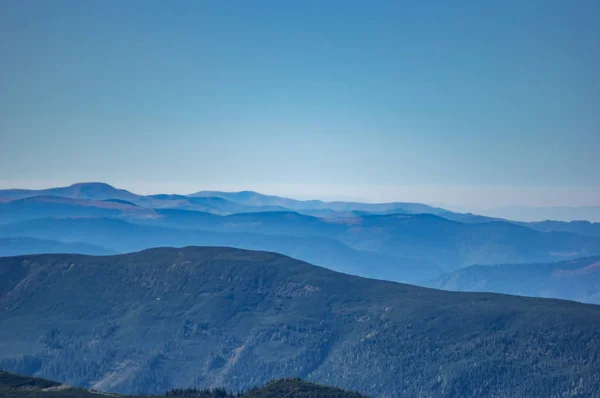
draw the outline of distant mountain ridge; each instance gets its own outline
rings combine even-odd
[[[555,231],[576,233],[581,235],[596,236],[600,236],[600,222],[578,221],[565,222],[557,221],[548,221],[525,223],[521,224],[539,231],[548,232]]]
[[[600,304],[600,256],[548,263],[520,264],[505,264],[493,266],[473,266],[442,275],[430,281],[427,285],[431,287],[457,291],[483,291],[537,297],[553,297],[591,303]]]
[[[116,254],[115,251],[87,243],[79,242],[64,242],[52,240],[40,239],[25,237],[0,237],[0,257],[33,254],[62,253],[84,254],[95,255],[101,255]]]
[[[102,201],[107,200],[117,200],[124,201],[150,208],[177,208],[201,210],[197,207],[207,203],[206,210],[215,206],[220,207],[225,214],[238,212],[295,210],[325,214],[334,212],[357,211],[387,212],[392,211],[399,212],[443,214],[446,210],[418,203],[407,203],[397,202],[376,204],[353,202],[325,202],[317,200],[303,201],[258,193],[251,191],[232,192],[204,191],[189,195],[163,194],[147,195],[138,195],[122,189],[115,188],[108,184],[96,182],[90,183],[77,183],[67,187],[63,187],[38,190],[28,190],[18,189],[0,190],[0,198],[7,200],[23,199],[35,196],[49,196]]]
[[[157,246],[222,245],[251,249],[272,250],[338,270],[363,269],[358,275],[403,281],[418,282],[417,276],[432,278],[432,269],[441,269],[447,272],[467,265],[554,261],[563,259],[600,254],[600,237],[553,232],[540,232],[521,226],[504,222],[465,224],[452,221],[433,215],[370,215],[344,220],[327,220],[295,213],[278,212],[238,214],[227,216],[177,210],[157,209],[156,216],[142,219],[76,218],[55,219],[50,218],[0,225],[0,236],[11,237],[24,236],[65,241],[83,241],[121,252],[128,252]],[[377,274],[386,257],[389,269],[397,268],[400,272]],[[397,279],[403,272],[407,273],[405,279]],[[408,264],[414,267],[414,272],[408,272]],[[343,250],[349,254],[340,257]],[[363,267],[357,266],[364,260]]]
[[[19,199],[35,196],[46,196],[65,197],[75,199],[102,200],[109,199],[118,199],[133,202],[141,196],[122,189],[118,189],[108,184],[99,182],[89,182],[85,183],[76,183],[66,187],[62,187],[37,190],[14,189],[0,190],[0,197]]]
[[[344,275],[276,254],[226,248],[190,247],[178,249],[162,248],[116,256],[46,255],[0,258],[0,368],[19,373],[33,374],[96,390],[135,393],[162,393],[172,387],[193,386],[204,387],[221,386],[235,391],[282,377],[297,377],[384,398],[407,396],[490,397],[558,397],[574,391],[575,396],[595,397],[600,389],[600,307],[559,300],[527,298],[485,293],[454,293]]]
[[[261,234],[260,230],[252,233],[245,230],[224,232],[204,230],[187,230],[135,224],[123,220],[108,218],[96,218],[58,219],[46,218],[5,225],[0,225],[0,237],[20,237],[24,236],[48,240],[56,239],[65,242],[76,242],[85,237],[85,241],[118,253],[127,253],[155,247],[168,246],[178,247],[191,245],[224,246],[246,249],[273,251],[342,272],[374,278],[394,280],[413,281],[427,280],[441,273],[439,267],[425,261],[393,256],[354,249],[337,240],[322,236],[300,236]],[[212,215],[208,217],[220,217]]]
[[[526,222],[541,222],[546,220],[563,221],[565,222],[586,220],[592,222],[600,222],[600,205],[594,206],[576,206],[572,207],[566,206],[536,207],[520,207],[516,206],[493,209],[483,211],[486,215],[494,217],[501,217],[507,219],[518,220]]]
[[[140,195],[99,182],[86,182],[63,187],[38,190],[12,189],[0,190],[0,203],[35,196],[49,196],[101,201],[117,201],[149,208],[177,208],[198,211],[205,211],[221,214],[274,211],[296,211],[303,214],[321,217],[338,218],[368,214],[417,214],[424,213],[438,215],[456,221],[468,223],[476,223],[503,220],[517,220],[521,217],[508,216],[504,218],[492,217],[467,213],[459,213],[422,203],[406,202],[371,203],[338,201],[300,200],[272,195],[267,195],[252,191],[227,192],[219,191],[200,191],[189,195],[169,194]],[[597,211],[600,207],[589,206],[576,209],[590,210],[595,220]],[[539,213],[549,210],[545,208],[533,208]],[[547,221],[553,217],[544,217]]]
[[[219,197],[234,202],[256,206],[278,206],[293,210],[301,211],[316,210],[347,211],[359,211],[386,212],[392,210],[395,212],[399,212],[440,214],[448,212],[447,210],[419,203],[398,202],[380,203],[372,203],[350,202],[338,201],[328,202],[317,200],[299,200],[271,195],[266,195],[251,191],[230,192],[212,191],[201,191],[188,196],[195,197]]]
[[[403,203],[365,204],[344,202],[300,201],[246,191],[239,193],[205,192],[192,196],[170,194],[138,195],[100,183],[83,183],[67,187],[38,191],[0,191],[0,238],[30,238],[47,241],[26,246],[14,240],[4,252],[15,255],[72,250],[77,253],[102,254],[106,252],[125,253],[158,246],[215,245],[278,252],[331,269],[361,276],[421,284],[448,272],[474,265],[544,263],[589,256],[600,255],[600,233],[596,233],[598,224],[582,222],[563,223],[559,222],[528,223],[512,222],[470,214],[453,213],[424,205]],[[411,206],[413,211],[429,210],[440,214],[414,213],[394,206]],[[9,195],[26,196],[18,199],[8,199]],[[299,211],[283,205],[305,209]]]
[[[8,201],[0,204],[0,224],[4,224],[41,218],[50,217],[58,218],[93,217],[115,217],[119,216],[140,218],[153,217],[158,217],[154,209],[141,207],[131,202],[115,199],[94,200],[78,199],[54,196],[34,196]]]

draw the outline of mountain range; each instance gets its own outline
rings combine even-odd
[[[232,202],[239,203],[251,206],[274,206],[302,212],[311,210],[315,211],[322,210],[324,215],[328,212],[347,212],[354,211],[376,213],[381,212],[386,213],[390,212],[395,213],[418,213],[441,214],[448,213],[447,210],[419,203],[398,202],[380,203],[344,202],[343,201],[327,202],[316,200],[309,200],[303,201],[271,195],[265,195],[251,191],[231,192],[209,191],[202,191],[189,195],[191,197],[218,197]]]
[[[600,304],[600,257],[585,258],[549,263],[519,264],[505,264],[493,266],[471,266],[440,276],[429,282],[428,286],[442,289],[460,291],[484,291],[538,297],[553,297],[591,303]]]
[[[485,214],[492,217],[499,217],[517,220],[533,222],[538,222],[546,220],[551,220],[567,222],[577,220],[586,220],[594,222],[600,222],[600,206],[580,206],[576,207],[562,206],[534,207],[522,207],[516,206],[484,210]]]
[[[343,271],[376,278],[415,282],[431,278],[444,271],[448,272],[468,265],[546,261],[600,254],[600,237],[554,232],[541,232],[511,223],[497,222],[468,224],[452,221],[433,215],[370,215],[341,220],[329,220],[288,212],[248,213],[223,216],[200,212],[165,209],[151,209],[153,216],[139,218],[103,217],[106,210],[76,205],[74,213],[99,212],[95,218],[91,213],[86,216],[31,218],[25,221],[0,225],[0,237],[25,237],[66,242],[85,242],[112,251],[124,253],[157,246],[218,245],[275,251]],[[27,214],[14,212],[14,201],[0,206],[13,206],[9,214]],[[387,263],[387,268],[398,272],[379,272]]]
[[[71,186],[37,190],[19,189],[10,189],[0,190],[0,203],[22,199],[38,197],[37,200],[42,201],[39,197],[62,198],[99,202],[104,201],[148,208],[157,208],[193,210],[225,215],[227,214],[277,211],[292,211],[304,214],[328,218],[350,217],[371,214],[434,214],[451,220],[468,223],[474,223],[507,220],[503,218],[456,212],[445,209],[420,203],[404,202],[375,203],[347,202],[342,201],[328,202],[317,200],[301,200],[262,194],[252,191],[231,192],[211,191],[202,191],[187,195],[171,194],[139,195],[123,189],[119,189],[105,183],[95,182],[75,183]],[[580,225],[573,224],[573,229],[569,228],[569,223],[561,222],[559,229],[568,232],[581,231]],[[556,230],[552,224],[544,226],[545,230]],[[524,225],[534,225],[538,222],[528,223],[523,222]],[[83,202],[77,202],[83,206],[91,206]],[[519,217],[515,217],[513,222],[518,222]],[[101,207],[98,202],[95,207]],[[552,216],[545,219],[551,220]]]
[[[77,253],[95,255],[99,255],[116,254],[116,252],[102,247],[80,242],[71,242],[67,243],[59,241],[22,237],[16,237],[12,238],[0,238],[0,257],[7,256],[13,256],[27,254],[52,253]]]
[[[522,225],[527,226],[533,229],[544,232],[565,232],[576,233],[581,235],[600,236],[600,222],[579,221],[563,222],[546,220],[548,221],[526,223],[522,223]]]
[[[440,274],[442,270],[427,262],[354,249],[337,240],[319,236],[274,235],[233,231],[223,232],[204,230],[180,229],[134,224],[119,219],[105,218],[45,218],[26,221],[14,224],[0,225],[0,236],[13,238],[26,237],[44,240],[58,240],[62,242],[76,242],[85,241],[108,253],[112,252],[125,253],[143,249],[162,246],[211,245],[235,247],[249,249],[274,251],[315,263],[322,266],[347,273],[393,280],[425,280]],[[93,254],[85,247],[70,252]],[[57,248],[45,252],[55,252],[61,249]]]
[[[54,254],[0,258],[0,368],[23,374],[41,376],[79,387],[126,393],[161,393],[174,386],[224,387],[235,391],[284,377],[298,377],[379,397],[424,396],[455,396],[468,397],[579,396],[594,397],[600,389],[600,307],[559,300],[528,298],[487,293],[448,292],[341,274],[277,254],[227,248],[191,247],[153,249],[131,254],[112,256],[93,256]]]
[[[71,186],[44,190],[0,190],[0,254],[9,255],[62,252],[89,254],[125,253],[158,246],[215,245],[277,252],[342,272],[380,279],[425,284],[441,275],[474,265],[544,263],[589,256],[600,255],[600,224],[587,222],[557,222],[525,223],[490,218],[467,213],[457,213],[421,204],[399,202],[378,204],[343,202],[301,201],[247,191],[234,193],[205,191],[190,195],[139,195],[101,183],[80,183]],[[30,240],[31,245],[18,244]]]
[[[376,204],[352,202],[325,202],[316,200],[302,201],[257,193],[252,191],[232,192],[204,191],[189,195],[162,194],[152,195],[138,195],[122,189],[118,189],[104,183],[94,182],[90,183],[79,183],[66,187],[37,190],[9,189],[0,191],[0,198],[5,201],[43,196],[99,201],[108,200],[115,200],[150,208],[177,208],[191,210],[219,212],[226,214],[259,211],[284,211],[288,210],[303,211],[309,213],[324,214],[353,211],[380,212],[428,213],[435,214],[448,213],[448,211],[423,204],[397,202]]]

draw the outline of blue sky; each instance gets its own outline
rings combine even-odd
[[[189,192],[207,188],[239,189],[252,188],[304,197],[413,200],[479,207],[502,205],[600,205],[600,3],[596,1],[312,1],[4,1],[0,2],[0,187],[41,187],[79,181],[104,181],[142,192]]]

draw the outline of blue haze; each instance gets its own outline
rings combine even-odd
[[[1,1],[0,7],[0,187],[49,185],[53,182],[98,181],[135,183],[140,191],[158,192],[176,184],[191,191],[224,184],[235,188],[267,183],[275,194],[282,185],[315,186],[313,196],[369,195],[354,187],[389,187],[388,200],[397,186],[423,186],[438,193],[428,195],[429,201],[462,203],[460,195],[444,195],[444,188],[495,189],[506,187],[507,197],[498,205],[523,204],[518,187],[539,187],[560,197],[552,205],[600,204],[600,176],[597,159],[600,147],[600,1],[343,1]],[[467,204],[485,206],[484,199],[464,199]],[[583,193],[569,198],[571,188]],[[537,199],[524,204],[545,204]]]

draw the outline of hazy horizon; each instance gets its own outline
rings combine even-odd
[[[0,394],[15,398],[112,396],[345,398],[406,397],[600,397],[600,0],[369,0],[0,0]]]
[[[459,212],[477,212],[483,215],[502,217],[502,211],[521,209],[525,212],[517,218],[532,222],[538,218],[527,219],[525,210],[530,209],[574,208],[595,207],[600,206],[600,202],[592,200],[600,195],[600,190],[593,191],[588,188],[580,188],[575,191],[573,187],[558,194],[555,189],[546,187],[422,186],[380,186],[372,185],[352,186],[346,185],[270,184],[212,184],[159,182],[155,183],[95,181],[56,181],[52,182],[38,181],[0,181],[0,189],[43,189],[59,187],[85,182],[100,182],[141,195],[164,194],[177,194],[186,195],[201,191],[223,191],[227,192],[250,191],[302,200],[347,201],[370,203],[397,202],[414,202],[423,203]],[[443,202],[436,199],[443,196],[451,200]],[[541,204],[536,200],[540,195],[546,200]],[[572,198],[574,194],[583,200],[573,201]],[[485,206],[476,205],[480,202],[485,202]],[[596,216],[592,221],[600,221]],[[514,200],[518,196],[522,200]]]
[[[84,181],[101,181],[140,193],[188,193],[204,189],[249,190],[304,199],[426,202],[474,211],[505,206],[600,206],[600,174],[598,168],[600,117],[600,63],[599,2],[510,1],[494,4],[471,1],[416,3],[379,1],[332,3],[259,1],[255,3],[233,2],[92,1],[85,3],[58,0],[46,3],[8,0],[0,3],[0,50],[3,55],[3,80],[0,95],[0,188],[42,188]]]

